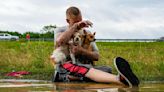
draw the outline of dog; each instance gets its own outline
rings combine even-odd
[[[65,46],[61,46],[55,49],[50,57],[52,62],[52,64],[54,67],[55,69],[55,64],[62,63],[64,63],[65,62],[67,57],[67,53],[70,52],[66,49],[68,49],[68,46],[64,45]]]
[[[93,49],[91,45],[91,42],[94,42],[96,40],[95,37],[96,32],[93,33],[93,34],[85,31],[84,29],[84,40],[82,46],[83,48],[88,50],[89,51],[93,51]],[[87,62],[89,61],[85,61],[83,62],[87,64],[90,63],[93,65],[95,65],[94,61],[91,61]]]
[[[75,33],[72,38],[70,42],[68,43],[71,45],[77,45],[82,46],[84,38],[83,31],[83,29],[81,29],[81,30]],[[70,51],[70,56],[73,64],[77,63],[76,62],[76,60],[75,55],[71,52],[71,48]]]
[[[70,56],[73,64],[77,63],[76,62],[75,55],[71,52],[70,47],[70,45],[80,45],[81,46],[82,45],[84,36],[83,35],[83,29],[82,29],[77,32],[72,36],[70,41],[69,41],[67,45],[61,46],[57,48],[53,51],[53,53],[50,58],[51,58],[52,63],[55,68],[55,64],[58,63],[63,63],[67,61],[67,56],[71,55]]]

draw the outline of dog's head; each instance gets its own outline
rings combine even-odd
[[[78,32],[76,32],[73,36],[73,43],[76,44],[81,45],[82,44],[83,36],[83,35]]]
[[[92,42],[96,40],[95,37],[96,32],[92,33],[94,34],[90,33],[89,33],[84,30],[84,34],[85,38],[86,39],[90,42]]]

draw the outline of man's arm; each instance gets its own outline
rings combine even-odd
[[[71,38],[73,34],[77,31],[77,25],[76,24],[74,25],[66,30],[66,31],[59,34],[56,40],[56,46],[58,47],[62,45],[67,43]]]
[[[99,57],[99,53],[96,51],[89,51],[80,46],[72,46],[72,53],[74,53],[76,55],[81,55],[85,57],[86,57],[86,59],[93,61],[98,61]]]
[[[92,26],[92,23],[89,21],[83,21],[73,24],[73,26],[69,27],[65,32],[61,33],[59,37],[58,37],[56,41],[57,47],[58,47],[67,43],[69,43],[67,42],[71,39],[72,35],[80,29],[86,27]]]
[[[88,60],[94,61],[98,61],[99,59],[99,53],[97,52],[89,51],[85,49],[82,49],[82,51],[81,55],[85,56]]]

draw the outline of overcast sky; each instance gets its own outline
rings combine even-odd
[[[84,18],[93,22],[93,28],[90,28],[91,32],[95,32],[96,30],[96,38],[122,39],[126,39],[131,38],[129,39],[142,38],[159,38],[164,35],[164,0],[0,0],[0,30],[19,31],[17,32],[23,33],[27,31],[40,32],[40,31],[44,25],[57,25],[58,27],[62,26],[67,25],[66,21],[65,20],[65,13],[66,9],[70,6],[75,6],[80,8],[82,12],[82,14]]]

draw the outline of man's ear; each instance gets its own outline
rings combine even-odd
[[[70,23],[69,19],[66,19],[67,23]]]
[[[92,34],[95,35],[97,33],[95,32]]]

